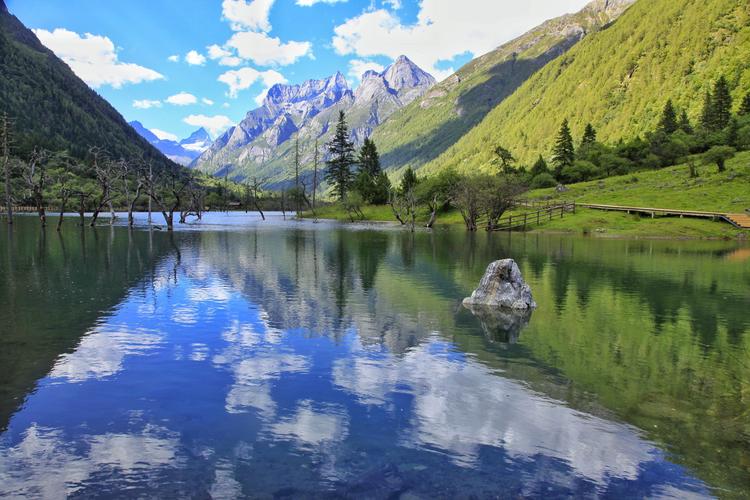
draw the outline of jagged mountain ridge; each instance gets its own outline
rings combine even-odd
[[[192,165],[200,170],[219,176],[227,175],[233,178],[260,177],[272,183],[280,183],[290,178],[295,144],[299,138],[303,166],[307,169],[312,158],[315,140],[321,145],[327,141],[341,110],[346,112],[352,139],[359,144],[380,124],[392,114],[422,95],[435,83],[435,79],[404,56],[400,56],[396,61],[382,72],[368,71],[362,77],[360,85],[353,92],[341,72],[323,80],[309,80],[299,85],[277,84],[270,89],[261,107],[248,112],[244,120],[224,133]]]
[[[409,166],[417,169],[440,155],[474,127],[493,109],[510,96],[541,68],[567,52],[585,38],[605,28],[619,17],[636,0],[594,0],[577,13],[567,14],[547,21],[492,51],[472,60],[447,79],[437,84],[421,98],[394,115],[372,134],[381,154],[381,159],[385,168],[395,170]]]
[[[189,137],[178,141],[166,139],[161,139],[155,134],[138,121],[128,122],[136,131],[142,137],[155,147],[171,160],[183,166],[187,166],[204,152],[211,145],[212,141],[210,136],[206,130],[202,127],[193,132]]]

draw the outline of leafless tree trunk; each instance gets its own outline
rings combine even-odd
[[[40,222],[42,227],[46,227],[46,214],[44,196],[44,191],[47,179],[46,170],[50,155],[46,150],[40,149],[35,149],[30,156],[28,162],[24,165],[23,172],[23,178],[30,192],[39,216]]]
[[[318,177],[317,179],[318,172],[319,152],[319,148],[318,139],[316,139],[315,144],[314,159],[313,163],[314,169],[313,177],[312,194],[312,202],[311,209],[313,216],[313,220],[317,223],[318,219],[315,211],[316,207],[316,197],[318,182]]]
[[[72,194],[70,190],[64,187],[60,191],[60,198],[61,202],[59,216],[56,228],[58,232],[61,230],[62,225],[65,211],[69,198]]]
[[[0,143],[4,175],[5,201],[7,217],[7,224],[13,224],[13,205],[11,181],[12,177],[12,169],[10,153],[13,141],[11,135],[12,124],[6,112],[0,119]]]
[[[254,205],[256,209],[259,213],[263,221],[265,221],[265,216],[260,204],[260,195],[259,193],[262,187],[262,183],[257,178],[253,178],[252,189],[252,196]]]
[[[92,219],[89,224],[92,228],[95,226],[99,215],[103,208],[107,206],[111,201],[113,196],[113,182],[115,178],[115,173],[110,161],[106,156],[105,152],[99,148],[90,148],[90,153],[93,158],[93,167],[96,179],[100,189],[100,193],[99,198],[93,213]]]

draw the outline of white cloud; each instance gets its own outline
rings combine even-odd
[[[244,0],[223,0],[222,5],[222,18],[229,21],[231,29],[238,31],[246,29],[265,31],[270,31],[271,27],[269,16],[274,0],[252,0],[248,2]]]
[[[144,99],[142,100],[134,100],[132,104],[134,108],[141,109],[148,109],[156,107],[157,108],[161,107],[162,105],[161,101],[155,100]]]
[[[179,62],[180,58],[180,56],[178,55],[172,55],[168,57],[167,60],[171,62]]]
[[[189,125],[197,127],[203,127],[208,130],[211,135],[215,137],[234,124],[234,123],[229,117],[222,115],[206,116],[208,115],[190,115],[182,120],[183,122]]]
[[[296,3],[299,6],[303,6],[308,7],[320,3],[330,4],[341,3],[348,1],[349,0],[297,0]]]
[[[359,81],[362,75],[367,71],[375,71],[379,73],[383,71],[384,67],[380,64],[373,61],[362,60],[358,59],[353,59],[349,61],[349,69],[348,74],[352,80]]]
[[[178,141],[178,137],[174,134],[164,131],[157,129],[150,129],[151,132],[155,135],[161,140],[165,140]]]
[[[189,93],[183,92],[170,96],[166,100],[167,103],[178,106],[184,106],[193,104],[197,103],[197,97]]]
[[[185,56],[185,60],[187,64],[192,65],[196,65],[200,66],[204,65],[206,61],[206,57],[194,50],[190,50]]]
[[[210,59],[215,60],[219,59],[219,64],[223,66],[227,66],[232,67],[238,66],[242,63],[242,59],[231,54],[233,53],[215,44],[208,47],[208,55]]]
[[[440,61],[449,61],[457,56],[468,53],[475,57],[485,53],[541,23],[546,19],[557,16],[564,12],[576,11],[585,5],[588,0],[537,0],[532,10],[525,3],[506,0],[489,2],[485,0],[463,0],[459,2],[440,0],[422,0],[415,24],[403,24],[397,15],[385,9],[370,10],[335,27],[332,43],[337,53],[344,55],[354,54],[360,57],[387,56],[394,59],[402,54],[408,55],[414,62],[440,79],[449,75],[453,69],[437,70]]]
[[[260,95],[256,97],[256,102],[262,102],[269,88],[277,83],[286,83],[287,81],[285,77],[279,73],[273,70],[269,70],[261,72],[253,68],[245,67],[240,69],[228,71],[219,76],[218,81],[226,84],[229,88],[227,93],[229,97],[236,98],[239,92],[249,88],[258,81],[262,81],[265,87],[264,91]]]
[[[107,37],[86,33],[82,36],[76,33],[63,28],[58,28],[51,32],[41,29],[33,30],[41,42],[69,65],[73,71],[91,87],[96,88],[107,85],[117,88],[129,83],[134,84],[142,82],[163,79],[163,75],[155,71],[136,64],[120,62],[113,42]]]
[[[237,56],[245,60],[249,60],[259,65],[264,66],[274,65],[283,66],[291,64],[305,56],[312,56],[312,43],[293,41],[284,43],[278,38],[268,36],[266,33],[250,32],[237,32],[226,43],[225,48],[230,48],[236,51]]]
[[[397,10],[401,8],[401,1],[399,0],[383,0],[383,3],[390,6],[393,9]]]
[[[202,98],[201,100],[203,104],[207,105],[208,106],[212,106],[214,103],[214,101],[210,99],[206,98]]]

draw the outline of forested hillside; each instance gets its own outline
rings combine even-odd
[[[497,146],[501,145],[512,152],[521,164],[530,165],[540,153],[549,159],[560,124],[567,117],[574,137],[580,138],[588,122],[598,130],[598,141],[612,143],[622,139],[629,139],[657,128],[666,102],[670,97],[677,109],[685,109],[693,124],[699,121],[706,94],[720,76],[725,75],[737,109],[750,86],[750,4],[745,0],[641,0],[628,9],[612,26],[588,37],[535,74],[512,95],[491,111],[481,123],[438,158],[425,167],[427,172],[453,167],[461,169],[491,168]]]
[[[12,129],[16,153],[24,156],[34,147],[42,147],[53,151],[68,150],[74,157],[83,158],[91,146],[102,148],[114,157],[139,158],[152,159],[156,165],[170,162],[161,153],[141,138],[114,108],[76,76],[68,66],[42,45],[35,35],[14,16],[9,13],[4,2],[0,0],[0,94],[0,113],[7,113],[13,125]]]
[[[578,13],[565,15],[548,21],[530,31],[490,52],[471,61],[449,78],[435,86],[422,98],[395,114],[374,132],[373,138],[381,150],[384,168],[418,168],[437,157],[476,125],[496,106],[511,95],[533,74],[548,63],[566,52],[583,38],[605,27],[622,13],[635,0],[595,0]]]

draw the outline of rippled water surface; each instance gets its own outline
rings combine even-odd
[[[52,229],[41,232],[35,219],[22,217],[14,227],[0,230],[0,496],[23,497],[354,497],[358,498],[513,497],[745,497],[750,493],[750,249],[737,243],[613,241],[543,236],[467,234],[461,231],[408,234],[397,228],[352,227],[286,221],[275,215],[263,224],[252,216],[210,214],[203,223],[170,233],[120,227],[78,228],[70,218],[60,236]],[[491,260],[515,257],[540,306],[530,318],[513,319],[500,315],[474,314],[460,306]]]

